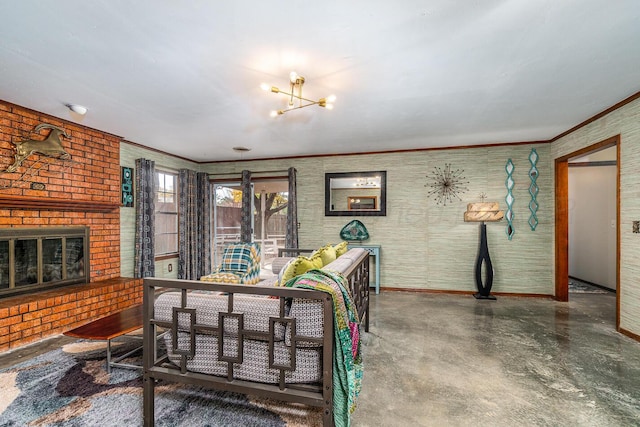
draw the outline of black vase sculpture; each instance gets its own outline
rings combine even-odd
[[[486,229],[486,224],[483,222],[480,227],[480,244],[475,266],[475,279],[478,292],[473,296],[477,299],[481,299],[496,300],[496,296],[490,295],[493,279],[493,269],[488,248]],[[486,278],[486,282],[483,284],[482,271],[482,264],[485,263]]]

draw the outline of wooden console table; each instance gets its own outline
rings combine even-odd
[[[376,294],[379,294],[380,286],[380,268],[381,258],[380,254],[381,250],[381,245],[372,245],[362,244],[348,243],[349,248],[362,248],[368,251],[371,256],[375,257],[375,283],[373,284],[370,283],[370,286],[375,286],[375,290]]]

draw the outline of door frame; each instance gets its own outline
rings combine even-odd
[[[555,299],[559,301],[568,301],[569,268],[568,264],[569,250],[569,241],[568,232],[569,228],[568,191],[568,164],[570,159],[588,154],[592,152],[615,146],[616,150],[616,330],[620,331],[620,207],[620,134],[597,143],[555,159],[555,292]]]

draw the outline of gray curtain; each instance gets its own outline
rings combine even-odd
[[[156,189],[155,170],[155,162],[150,160],[141,158],[135,160],[136,166],[136,201],[135,205],[136,213],[134,268],[134,275],[137,278],[152,277],[155,275],[155,260],[154,237],[155,232],[154,219],[154,206]]]
[[[179,190],[179,204],[178,208],[179,216],[179,246],[178,279],[198,280],[201,276],[211,273],[211,189],[208,174],[182,169],[179,172],[178,184]]]
[[[286,227],[285,248],[298,248],[298,230],[297,207],[297,190],[296,175],[297,173],[295,168],[292,167],[288,169],[288,193],[287,216]]]
[[[251,221],[253,213],[251,207],[252,202],[251,179],[251,172],[248,170],[242,170],[242,202],[241,225],[241,233],[240,237],[241,242],[248,243],[252,241],[252,232]]]

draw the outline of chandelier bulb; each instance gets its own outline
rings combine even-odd
[[[271,86],[266,83],[261,83],[260,88],[265,91],[267,91],[271,90]]]
[[[293,71],[290,74],[290,82],[294,84],[295,84],[298,78],[297,72]]]
[[[326,98],[326,101],[332,103],[336,101],[336,95],[332,95],[334,94],[331,95]]]

